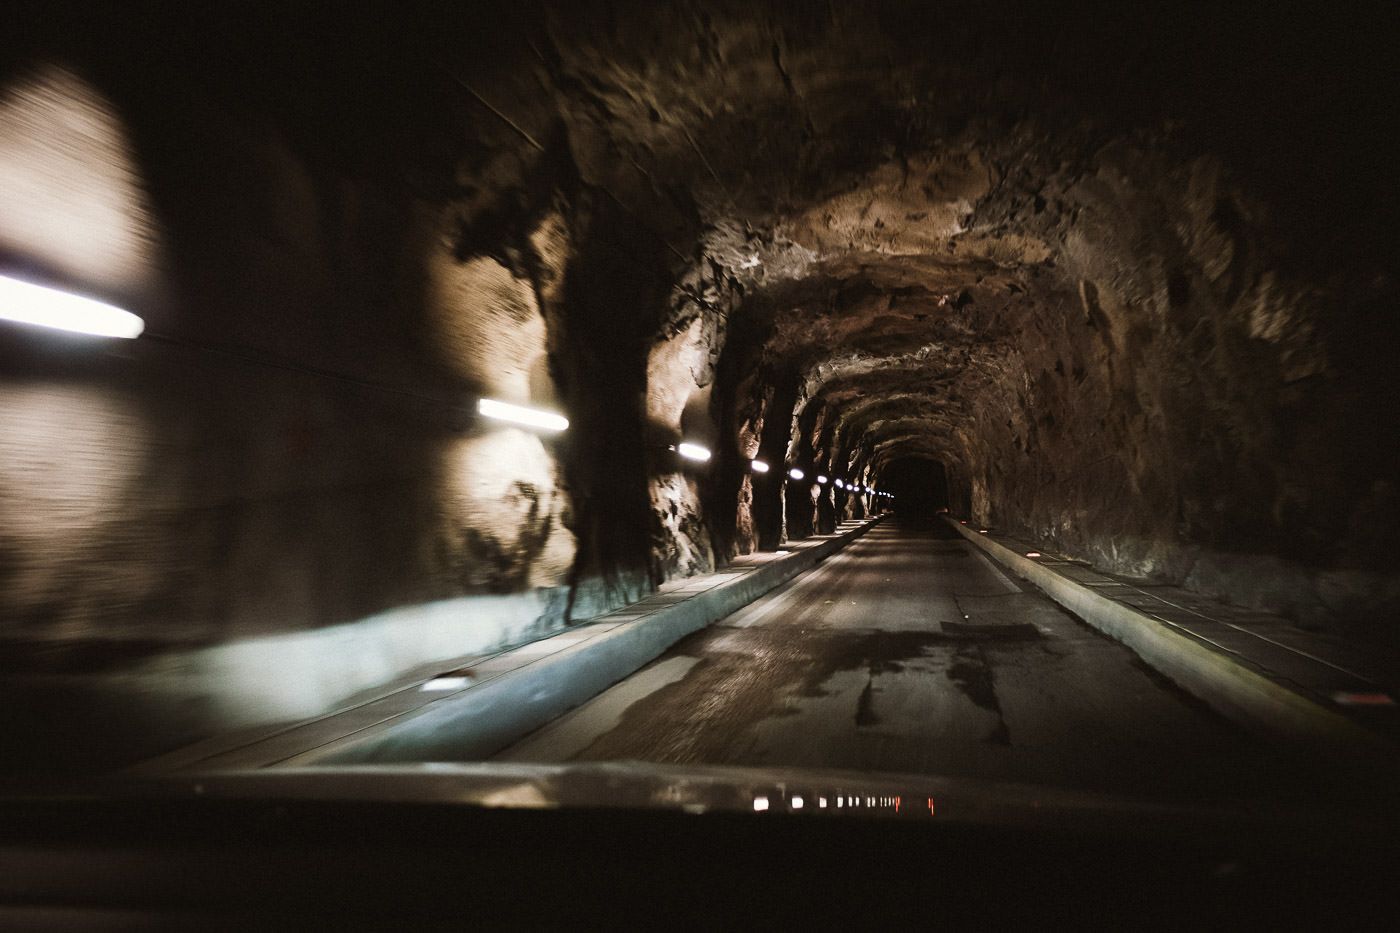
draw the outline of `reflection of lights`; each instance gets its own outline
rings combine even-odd
[[[769,801],[767,797],[755,797],[753,801],[753,807],[755,812],[760,812],[768,810],[769,806]]]
[[[751,468],[754,472],[762,474],[769,472],[769,465],[758,459],[751,460]]]
[[[477,410],[482,416],[551,431],[561,431],[567,429],[569,425],[568,419],[558,414],[524,407],[485,398],[478,400]]]
[[[430,692],[456,690],[464,688],[469,685],[469,678],[461,676],[441,677],[433,679],[423,684],[421,688],[422,691]]]
[[[51,288],[0,275],[0,319],[97,336],[134,339],[145,329],[141,318],[127,311],[99,301]]]
[[[963,525],[965,525],[967,524],[966,520],[960,520],[959,523]]]
[[[792,809],[802,809],[805,803],[804,798],[800,796],[793,796],[790,801]]]
[[[1035,551],[1026,552],[1026,557],[1031,558],[1039,558],[1042,556],[1041,552]]]
[[[795,481],[799,481],[803,479],[805,475],[803,471],[797,468],[792,468],[789,472],[789,477]]]
[[[981,534],[988,534],[988,530],[986,529],[980,529],[979,532]]]
[[[1387,694],[1378,692],[1363,693],[1349,692],[1338,692],[1332,694],[1333,701],[1339,705],[1352,706],[1396,706],[1395,700]]]
[[[935,814],[935,804],[933,798],[927,798],[927,806],[931,816]]]
[[[816,479],[817,484],[826,484],[829,478],[824,475],[819,475]]]
[[[682,457],[691,460],[702,462],[708,461],[711,457],[711,453],[706,447],[691,443],[685,442],[680,444],[676,448],[676,452]]]

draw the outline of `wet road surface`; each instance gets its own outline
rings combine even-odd
[[[1278,787],[1282,776],[1302,777],[1297,762],[1217,716],[1146,668],[1132,653],[1081,623],[1037,591],[1014,580],[943,525],[907,526],[886,522],[820,566],[724,620],[680,642],[660,658],[599,696],[500,753],[496,760],[548,762],[632,759],[660,763],[830,768],[970,777],[1139,794],[1251,798]]]

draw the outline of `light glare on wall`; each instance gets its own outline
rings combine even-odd
[[[681,457],[700,462],[707,462],[711,457],[711,452],[705,447],[695,444],[686,442],[680,444],[676,447],[676,451]]]
[[[757,473],[766,473],[770,470],[768,464],[760,460],[755,459],[751,461],[751,469]]]
[[[550,431],[561,431],[567,429],[569,425],[568,419],[556,413],[532,409],[482,397],[478,402],[477,411],[486,417]]]
[[[144,320],[130,312],[96,300],[0,275],[0,319],[97,336],[131,339],[139,336],[144,329]]]

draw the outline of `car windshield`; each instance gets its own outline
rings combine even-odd
[[[1394,60],[1387,28],[1331,10],[1258,20],[1226,11],[990,4],[657,2],[406,3],[340,9],[293,3],[172,5],[148,12],[64,2],[19,4],[0,46],[0,775],[15,800],[303,800],[635,811],[775,821],[814,818],[984,825],[1092,822],[1148,837],[1180,821],[1339,834],[1394,824],[1400,714],[1398,321],[1396,101],[1367,65]]]

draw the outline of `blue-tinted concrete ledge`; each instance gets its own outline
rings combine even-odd
[[[143,763],[132,771],[143,773],[359,762],[468,761],[487,757],[611,686],[664,652],[678,640],[737,611],[861,536],[880,519],[847,522],[830,535],[819,535],[785,545],[783,551],[743,556],[721,572],[670,582],[645,599],[555,634],[500,653],[469,659],[375,699],[324,717],[266,733],[219,737]]]

